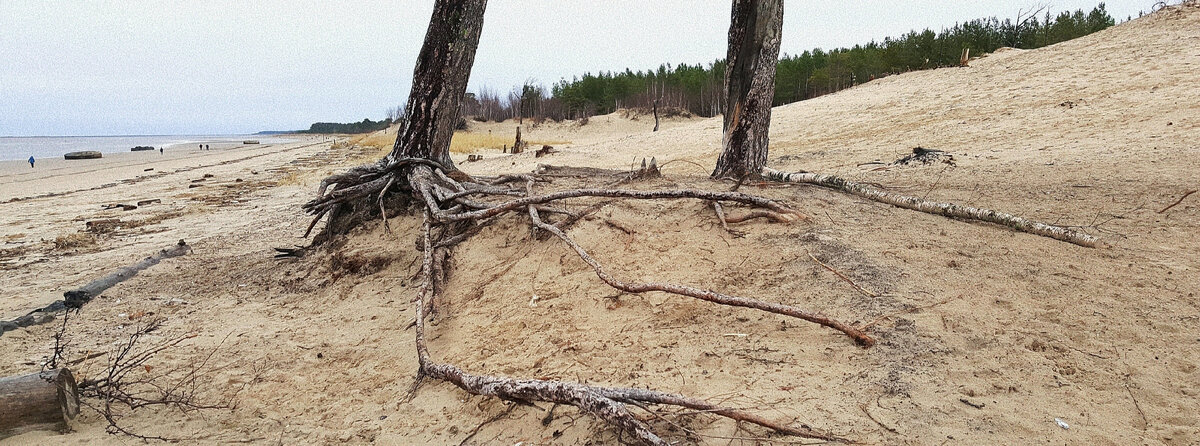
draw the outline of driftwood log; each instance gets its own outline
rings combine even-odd
[[[64,292],[64,299],[56,301],[45,307],[34,310],[25,315],[9,321],[0,320],[0,335],[7,331],[14,330],[18,328],[42,324],[54,320],[54,314],[60,311],[71,309],[78,309],[107,289],[134,276],[139,272],[154,265],[158,264],[161,260],[181,256],[191,252],[191,247],[182,239],[172,248],[161,250],[157,253],[144,259],[136,264],[124,267],[101,278],[88,283],[76,289]]]
[[[35,430],[64,430],[68,427],[67,423],[79,413],[78,389],[74,377],[68,369],[62,368],[24,375],[0,378],[0,439]]]
[[[915,197],[889,193],[867,185],[850,181],[836,176],[806,172],[796,173],[784,172],[764,167],[763,176],[770,180],[785,182],[817,185],[837,190],[871,200],[907,209],[954,218],[987,222],[1002,225],[1018,231],[1051,238],[1086,247],[1104,247],[1105,245],[1099,238],[1067,228],[1050,225],[997,211],[950,203],[937,202]]]
[[[88,283],[81,287],[64,293],[64,306],[69,309],[77,309],[105,290],[136,275],[141,271],[157,264],[164,259],[182,256],[190,252],[191,248],[184,240],[180,240],[174,247],[161,250],[157,253],[144,259],[136,264],[125,267],[111,273],[101,278]]]

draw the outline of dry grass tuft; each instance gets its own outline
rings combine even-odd
[[[78,232],[72,234],[59,236],[54,240],[55,248],[61,250],[86,248],[95,246],[97,243],[97,235],[85,232]]]

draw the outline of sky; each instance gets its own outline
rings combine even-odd
[[[332,1],[219,0],[187,1],[116,0],[110,1],[0,0],[0,136],[168,135],[236,134],[270,130],[306,129],[313,122],[347,122],[384,118],[387,109],[403,103],[411,85],[412,70],[432,9],[432,1]],[[546,85],[587,72],[653,69],[664,63],[705,63],[724,57],[730,10],[729,0],[602,0],[491,0],[489,4],[468,90],[477,91],[483,85],[504,92],[529,79]],[[782,52],[795,54],[811,49],[850,46],[925,28],[937,30],[980,17],[1014,18],[1021,10],[1048,3],[1051,11],[1095,8],[1097,0],[1018,1],[1004,0],[894,0],[889,2],[846,0],[838,2],[791,1],[785,7]],[[1152,7],[1154,0],[1107,0],[1108,12],[1120,21]]]

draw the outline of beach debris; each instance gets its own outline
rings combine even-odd
[[[132,148],[131,147],[131,151],[152,151],[156,150],[156,148],[151,146],[136,146]]]
[[[145,170],[144,168],[144,172],[147,172],[152,171],[155,169],[153,168],[146,168]]]
[[[892,165],[906,165],[917,164],[928,165],[938,163],[946,164],[950,166],[956,166],[955,161],[952,155],[940,150],[928,149],[918,146],[912,149],[912,153],[893,162]]]
[[[114,218],[107,219],[103,219],[88,221],[85,224],[87,231],[98,233],[102,233],[111,232],[119,228],[123,223],[120,219]]]
[[[471,154],[472,155],[468,155],[467,162],[473,162],[480,161],[484,159],[483,155],[479,155]]]
[[[535,157],[542,157],[550,154],[557,153],[553,146],[547,145],[543,145],[541,149],[537,150],[535,153]]]
[[[244,143],[242,144],[251,145],[260,144],[260,141],[256,140],[246,140],[242,142]]]
[[[307,248],[299,245],[295,245],[295,248],[272,248],[277,252],[274,256],[275,259],[298,258],[303,256]]]
[[[138,207],[139,206],[143,206],[155,203],[161,203],[161,199],[148,199],[144,200],[141,200],[137,202]]]
[[[105,276],[86,284],[79,288],[64,293],[64,299],[56,301],[45,307],[36,309],[25,315],[9,321],[0,321],[0,335],[16,328],[42,324],[52,321],[58,312],[70,309],[78,309],[107,289],[136,275],[138,272],[157,264],[163,259],[181,256],[191,252],[191,247],[183,240],[179,240],[176,245],[168,249],[163,249],[133,265],[121,268]],[[119,298],[116,303],[120,304]]]
[[[79,412],[79,393],[77,384],[71,372],[66,367],[18,376],[0,377],[0,439],[25,432],[37,430],[62,430],[67,428],[69,420],[74,418]]]
[[[1063,420],[1059,418],[1054,418],[1055,423],[1061,428],[1065,430],[1069,430],[1070,428],[1069,424]]]
[[[202,178],[213,178],[214,176],[214,175],[210,173],[207,173],[203,175]]]
[[[967,405],[977,409],[981,409],[985,407],[987,405],[984,403],[976,403],[971,401],[966,398],[960,398],[959,401]]]
[[[75,152],[71,152],[64,154],[64,159],[68,160],[91,159],[97,159],[102,158],[102,154],[98,151],[79,151]]]

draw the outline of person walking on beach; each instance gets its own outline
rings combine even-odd
[[[31,166],[31,168],[34,168],[35,160],[34,156],[30,156],[28,160]]]
[[[161,156],[164,152],[164,149],[162,147],[158,148],[160,149],[160,154]]]

